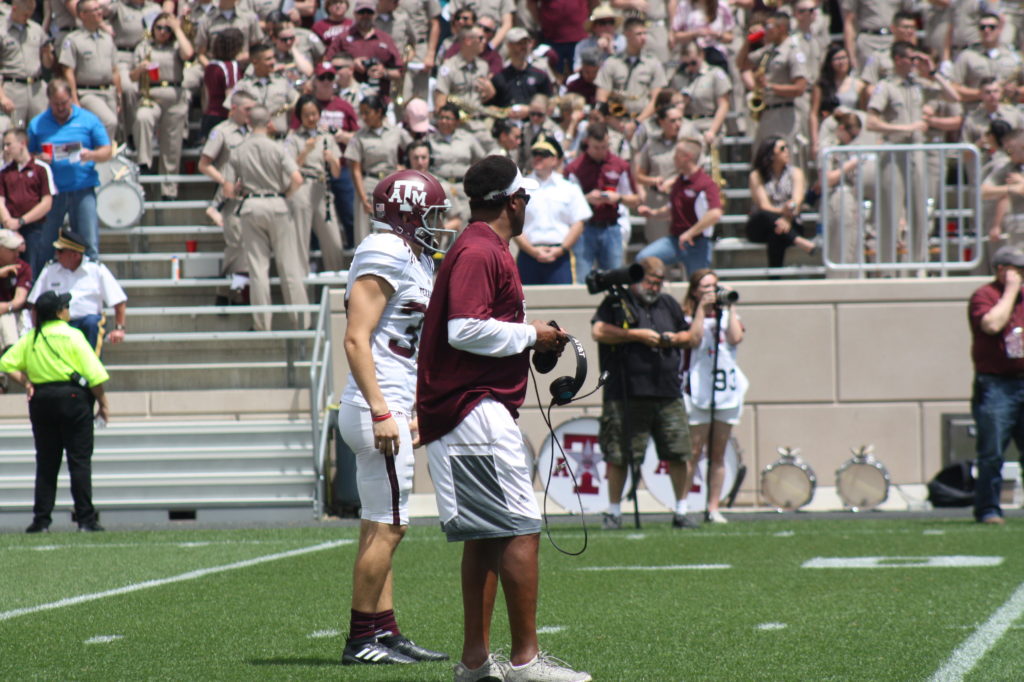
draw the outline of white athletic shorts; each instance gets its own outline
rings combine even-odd
[[[342,438],[355,454],[357,467],[357,486],[360,499],[362,519],[389,525],[409,525],[408,503],[414,477],[414,465],[412,441],[407,415],[392,412],[399,428],[399,450],[396,456],[385,456],[375,447],[370,410],[342,402],[338,416],[338,423]]]
[[[494,399],[483,399],[457,427],[440,439],[427,445],[429,468],[434,487],[441,525],[450,542],[516,536],[540,533],[541,517],[534,491],[530,458],[518,426],[506,408]]]
[[[701,409],[693,404],[690,396],[684,393],[683,397],[690,425],[710,424],[710,410]],[[739,423],[742,410],[742,405],[729,408],[720,408],[716,406],[715,415],[715,421],[729,424],[734,426]]]

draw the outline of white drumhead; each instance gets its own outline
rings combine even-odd
[[[551,499],[570,513],[579,513],[582,505],[583,513],[590,514],[605,512],[608,507],[606,467],[598,440],[599,420],[593,416],[568,420],[554,429],[555,440],[548,434],[537,453],[537,473],[542,486],[546,485]],[[630,484],[628,474],[623,494],[629,490]],[[554,447],[554,468],[552,469],[552,447]],[[552,472],[548,486],[549,471]]]
[[[641,472],[643,481],[656,500],[671,510],[675,509],[675,496],[672,486],[667,464],[657,459],[656,449],[652,438],[648,444]],[[687,509],[692,512],[705,510],[707,493],[704,487],[707,471],[706,447],[700,458],[697,471],[694,476],[693,485],[687,496]],[[725,453],[725,476],[719,500],[725,500],[735,483],[740,463],[739,452],[735,438],[730,438]]]
[[[796,510],[811,502],[815,489],[815,482],[811,473],[805,468],[789,462],[780,462],[765,470],[761,476],[762,494],[774,507],[785,510]]]
[[[888,496],[889,483],[887,474],[881,466],[876,463],[851,461],[838,471],[836,480],[837,492],[842,502],[849,508],[856,511],[873,509],[884,502]]]
[[[122,180],[134,182],[138,182],[139,172],[138,167],[135,163],[125,156],[120,155],[113,157],[108,161],[95,164],[95,169],[99,177],[100,187],[104,186],[112,182]]]
[[[98,217],[107,226],[113,228],[127,227],[136,224],[143,214],[144,210],[144,197],[141,188],[137,185],[119,180],[101,187],[97,194],[96,200]]]

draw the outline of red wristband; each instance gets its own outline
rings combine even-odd
[[[381,415],[372,416],[371,418],[373,423],[382,422],[392,418],[392,413],[389,411]]]

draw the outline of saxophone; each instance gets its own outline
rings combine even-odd
[[[144,61],[145,68],[139,80],[139,89],[141,96],[139,104],[140,107],[154,107],[155,103],[150,94],[151,86],[151,79],[149,73],[152,56],[152,51],[151,47],[147,42],[147,49]],[[145,39],[149,41],[148,31]]]
[[[462,98],[456,95],[449,95],[447,101],[459,107],[464,114],[490,117],[498,119],[505,119],[509,117],[511,109],[510,107],[482,106],[469,103]]]
[[[726,182],[721,170],[720,147],[716,138],[710,149],[710,161],[711,175],[713,180],[720,190],[720,201],[722,210],[724,211],[727,203],[727,199],[724,193]]]
[[[766,106],[763,89],[759,88],[756,83],[759,79],[765,75],[768,63],[772,57],[773,50],[766,50],[759,60],[757,68],[755,71],[755,88],[747,95],[746,102],[749,111],[753,120],[758,122]]]

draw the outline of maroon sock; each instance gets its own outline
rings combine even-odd
[[[374,614],[376,628],[374,633],[378,636],[388,633],[392,636],[396,636],[400,634],[393,609]]]
[[[362,612],[352,609],[350,619],[350,626],[349,639],[353,640],[366,639],[373,637],[375,632],[375,614]]]

